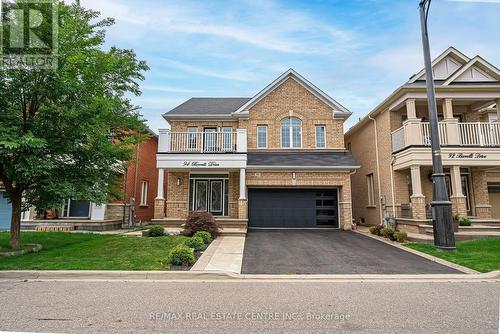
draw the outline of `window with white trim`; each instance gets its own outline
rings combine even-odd
[[[302,148],[302,122],[299,118],[295,117],[286,117],[281,120],[281,148]]]
[[[374,176],[373,174],[369,174],[368,176],[367,174],[367,180],[368,198],[368,206],[374,206],[376,205],[375,200],[375,195],[374,180]]]
[[[197,148],[197,131],[198,131],[197,127],[188,127],[187,130],[188,136],[187,134],[188,144],[188,149],[191,150],[196,150]]]
[[[267,125],[258,125],[257,128],[257,148],[267,148]]]
[[[316,147],[319,148],[325,148],[326,146],[326,134],[325,136],[326,129],[324,125],[317,125],[316,128]]]
[[[223,127],[222,130],[222,147],[224,151],[229,151],[233,149],[233,131],[231,127]]]
[[[143,206],[147,206],[148,192],[148,181],[142,181],[141,186],[141,196],[140,205]]]

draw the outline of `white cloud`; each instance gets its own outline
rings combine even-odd
[[[495,3],[500,4],[500,0],[448,0],[446,1],[453,2],[461,2],[478,3]]]
[[[163,92],[182,93],[196,93],[201,92],[201,90],[191,89],[161,85],[141,85],[141,89],[144,91],[152,91]]]

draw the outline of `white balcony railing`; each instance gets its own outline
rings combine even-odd
[[[160,130],[159,141],[159,153],[225,153],[246,152],[246,129],[239,129],[235,132],[211,132],[207,131],[203,132],[172,132],[169,130]]]
[[[473,146],[500,146],[500,123],[456,123],[439,122],[440,143],[444,146],[450,145]],[[415,122],[413,123],[406,123],[400,128],[392,132],[392,145],[393,153],[412,145],[421,146],[431,146],[430,123],[426,122]]]
[[[459,132],[460,144],[466,146],[500,146],[500,123],[459,123]]]

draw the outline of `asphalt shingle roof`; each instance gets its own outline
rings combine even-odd
[[[349,151],[342,152],[336,151],[338,152],[251,152],[247,153],[247,166],[302,166],[306,167],[310,166],[329,167],[349,167],[358,166]]]
[[[252,98],[192,98],[166,113],[166,116],[175,115],[224,115],[233,113],[250,100]]]

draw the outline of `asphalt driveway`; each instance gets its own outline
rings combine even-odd
[[[249,230],[246,239],[243,257],[242,274],[425,274],[447,274],[459,272],[451,268],[447,267],[358,233],[336,230]]]

